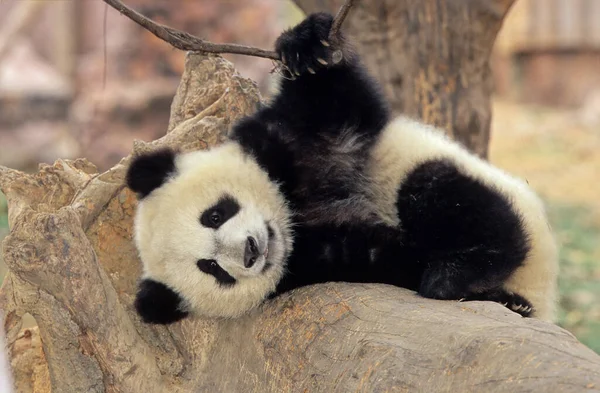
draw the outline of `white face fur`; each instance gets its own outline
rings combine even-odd
[[[176,172],[167,182],[139,202],[135,220],[135,239],[144,267],[144,276],[167,285],[182,297],[191,313],[211,317],[236,317],[257,306],[274,290],[285,269],[285,260],[292,248],[292,237],[290,227],[290,214],[283,196],[261,168],[233,142],[209,150],[178,155],[175,162]]]

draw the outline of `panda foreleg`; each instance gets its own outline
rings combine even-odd
[[[295,27],[282,33],[276,42],[275,48],[287,70],[280,82],[279,92],[269,107],[279,116],[287,130],[293,132],[297,136],[341,137],[348,143],[358,137],[365,139],[374,138],[389,121],[388,105],[377,83],[369,74],[342,35],[334,42],[329,42],[329,34],[334,17],[325,13],[316,13],[310,15]],[[334,58],[342,52],[342,59]],[[312,143],[308,143],[305,148],[309,149]]]

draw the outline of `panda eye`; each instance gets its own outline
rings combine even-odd
[[[211,213],[210,217],[210,221],[213,225],[217,226],[221,223],[222,219],[222,215],[219,212],[215,211]]]
[[[200,218],[200,222],[203,226],[208,228],[217,229],[231,218],[236,215],[240,208],[240,206],[235,199],[229,196],[224,196],[214,205],[203,212]]]

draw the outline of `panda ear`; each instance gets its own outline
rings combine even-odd
[[[137,193],[140,199],[145,197],[157,188],[163,185],[168,178],[176,172],[175,163],[176,151],[166,148],[143,154],[133,158],[126,175],[126,184],[131,190]]]
[[[188,316],[188,312],[184,310],[185,304],[180,295],[162,283],[149,279],[145,279],[140,282],[134,305],[137,312],[142,318],[144,322],[155,324],[168,324],[176,322]]]

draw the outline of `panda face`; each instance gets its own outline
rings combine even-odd
[[[283,195],[262,169],[233,142],[210,150],[184,154],[175,157],[172,171],[160,186],[147,193],[139,202],[135,220],[135,240],[144,268],[144,279],[162,284],[172,290],[180,299],[179,311],[212,317],[233,317],[243,314],[260,303],[274,290],[284,271],[286,258],[292,248],[292,236],[290,228],[290,214]]]
[[[254,206],[247,204],[244,208],[235,198],[228,194],[223,194],[216,203],[201,213],[199,220],[203,232],[200,236],[205,238],[208,244],[204,247],[205,255],[197,261],[197,267],[207,274],[214,276],[217,282],[223,286],[234,286],[239,278],[259,276],[272,267],[274,263],[281,264],[280,259],[275,256],[280,243],[270,222],[265,219],[263,213]],[[271,249],[271,258],[268,256]]]

